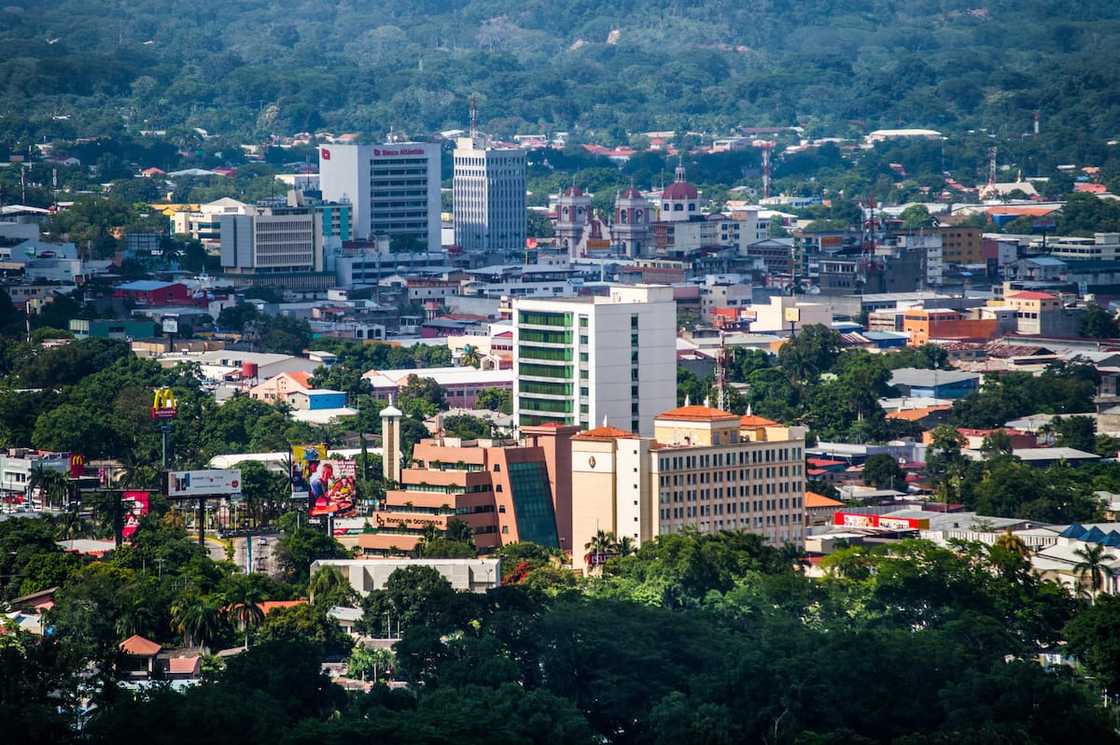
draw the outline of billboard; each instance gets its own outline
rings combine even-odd
[[[123,517],[123,527],[121,533],[124,539],[130,539],[136,533],[141,519],[148,514],[150,506],[150,499],[149,492],[136,490],[132,491],[126,490],[121,494]]]
[[[218,470],[173,471],[168,473],[168,497],[214,496],[239,494],[241,490],[241,471],[237,469],[228,469]]]
[[[834,514],[834,525],[839,526],[869,528],[929,530],[930,520],[926,518],[897,517],[889,515],[849,513],[837,510]]]
[[[355,465],[351,460],[328,459],[326,444],[293,446],[290,480],[293,498],[308,498],[308,515],[313,516],[345,514],[353,511],[356,502]]]

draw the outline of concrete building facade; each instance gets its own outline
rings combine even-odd
[[[383,145],[320,145],[320,182],[323,199],[335,202],[347,202],[352,205],[351,230],[354,237],[365,240],[378,236],[414,238],[425,246],[428,252],[439,252],[441,248],[440,146],[435,143],[408,142]]]
[[[671,287],[643,285],[612,287],[608,296],[555,299],[518,298],[514,302],[514,421],[516,425],[564,424],[590,428],[594,423],[613,422],[648,435],[652,434],[654,415],[671,407],[676,401],[676,356],[675,345],[676,309]]]
[[[517,253],[524,251],[527,235],[527,214],[526,191],[527,156],[524,149],[495,147],[482,135],[459,138],[454,154],[453,204],[455,243],[467,252],[494,252]]]
[[[231,274],[281,274],[299,272],[323,272],[324,258],[322,235],[322,215],[311,208],[299,206],[257,207],[252,214],[223,215],[219,218],[221,239],[221,266],[224,271]]]
[[[760,534],[772,545],[801,542],[804,531],[804,427],[787,427],[757,416],[742,417],[710,407],[692,405],[669,410],[656,416],[654,437],[645,437],[613,427],[599,427],[572,437],[572,471],[574,563],[579,564],[579,555],[599,530],[612,533],[618,538],[626,537],[637,545],[658,536],[693,528],[701,532],[736,530]]]

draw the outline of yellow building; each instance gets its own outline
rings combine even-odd
[[[605,426],[576,435],[572,440],[573,561],[578,564],[581,552],[599,530],[640,543],[654,537],[691,528],[704,532],[739,530],[761,534],[773,545],[802,542],[804,527],[804,427],[787,427],[761,417],[743,417],[706,406],[684,406],[655,416],[653,438]]]

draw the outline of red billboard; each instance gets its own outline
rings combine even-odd
[[[865,514],[836,511],[834,515],[834,525],[848,527],[896,529],[907,529],[922,530],[929,529],[930,523],[929,518],[920,518],[898,517],[890,515]]]
[[[136,491],[124,491],[121,496],[124,517],[122,535],[125,540],[129,539],[136,533],[141,519],[149,513],[150,503],[150,495],[148,491],[134,490]]]

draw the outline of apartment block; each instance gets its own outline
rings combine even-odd
[[[654,415],[676,404],[676,311],[672,287],[643,285],[612,287],[608,296],[550,299],[521,298],[514,300],[514,421],[518,426],[552,424],[575,425],[585,429],[603,421],[652,436]]]

